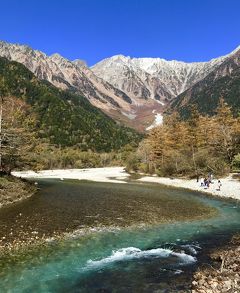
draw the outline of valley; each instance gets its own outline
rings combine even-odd
[[[60,0],[12,0],[1,2],[0,33],[0,293],[240,293],[240,41],[239,37],[240,19],[240,0],[197,0],[193,1],[165,0]]]
[[[240,78],[239,74],[240,56],[239,47],[230,54],[205,62],[188,63],[157,58],[134,58],[118,55],[105,59],[90,67],[82,60],[71,61],[58,54],[49,55],[24,45],[0,42],[1,151],[0,198],[0,292],[97,292],[101,291],[138,292],[190,292],[193,287],[198,290],[198,283],[192,279],[200,278],[205,275],[197,271],[205,265],[216,265],[207,255],[229,241],[233,235],[239,233],[239,216],[240,120],[238,113],[240,109]],[[234,177],[225,178],[232,171]]]
[[[222,78],[236,79],[236,75],[232,76],[234,68],[239,67],[239,47],[232,52],[225,56],[213,59],[207,62],[199,62],[187,63],[179,61],[169,61],[158,58],[132,58],[121,55],[117,55],[103,60],[89,68],[86,63],[79,59],[71,61],[58,54],[48,56],[42,52],[23,45],[0,42],[0,56],[21,63],[29,69],[35,76],[41,80],[46,80],[55,86],[63,90],[68,90],[79,95],[81,95],[88,99],[92,105],[96,106],[109,116],[123,124],[134,128],[142,132],[152,125],[156,116],[147,109],[155,110],[161,115],[167,111],[178,110],[181,114],[185,106],[185,102],[179,102],[189,100],[188,104],[194,103],[198,103],[200,111],[204,113],[213,113],[219,99],[225,95],[225,91],[218,85],[219,91],[213,102],[207,109],[200,105],[200,100],[197,100],[195,96],[192,97],[192,91],[198,91],[202,90],[202,85],[205,79],[207,80],[212,77],[212,82],[216,82]],[[239,108],[239,101],[231,95],[226,94],[226,102]],[[202,99],[208,98],[208,87],[212,86],[209,84],[206,89]]]
[[[171,292],[191,292],[192,273],[200,266],[206,262],[211,263],[206,255],[210,249],[215,249],[219,246],[219,242],[226,244],[232,234],[239,232],[239,206],[232,202],[222,201],[205,197],[200,193],[154,185],[131,182],[127,184],[97,182],[48,179],[38,179],[40,190],[30,199],[4,210],[0,210],[1,239],[0,248],[5,250],[6,254],[0,254],[0,291],[6,291],[65,292],[72,292],[90,290],[94,292],[101,290],[113,290],[117,287],[121,291],[130,290],[141,290],[145,292],[162,289],[167,289]]]

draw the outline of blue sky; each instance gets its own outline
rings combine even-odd
[[[1,15],[0,20],[0,40],[16,43],[27,44],[48,54],[57,52],[71,60],[78,58],[86,60],[88,64],[92,65],[104,58],[119,54],[135,57],[161,57],[169,60],[198,61],[205,61],[228,53],[240,45],[240,0],[234,0],[57,0],[0,0]]]

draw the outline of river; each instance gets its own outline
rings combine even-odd
[[[36,195],[26,201],[0,211],[0,238],[8,241],[23,240],[27,233],[48,238],[48,245],[33,252],[31,250],[21,258],[4,258],[0,274],[0,292],[129,292],[188,292],[192,274],[200,264],[211,262],[206,255],[208,250],[225,244],[233,234],[240,231],[240,207],[238,203],[210,198],[200,193],[165,187],[160,185],[135,183],[119,184],[84,182],[52,180],[39,180],[40,191]],[[62,241],[56,241],[51,237],[63,233],[68,236]]]

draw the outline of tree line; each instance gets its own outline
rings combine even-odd
[[[37,116],[32,110],[30,105],[26,103],[23,99],[4,94],[3,88],[0,97],[0,173],[5,174],[10,174],[13,169],[32,169],[36,171],[44,169],[73,168],[86,168],[112,166],[124,166],[129,155],[134,152],[137,146],[137,142],[123,146],[117,150],[112,150],[108,152],[95,152],[90,149],[83,149],[77,145],[70,147],[62,146],[58,144],[53,144],[50,139],[44,138],[39,135],[38,122]]]
[[[157,174],[161,176],[189,176],[194,177],[203,175],[207,172],[213,172],[218,175],[227,173],[231,170],[240,170],[240,116],[234,116],[231,107],[221,99],[214,116],[203,115],[199,113],[196,106],[191,106],[191,114],[188,120],[182,120],[179,114],[175,112],[165,117],[163,124],[151,130],[147,136],[139,143],[128,144],[118,149],[107,152],[95,152],[90,149],[82,149],[77,145],[70,147],[63,147],[52,143],[49,139],[40,137],[37,129],[38,121],[37,117],[25,101],[16,97],[0,95],[0,169],[2,173],[10,173],[12,169],[35,169],[33,170],[64,168],[82,168],[112,166],[120,165],[126,166],[128,171]]]
[[[165,117],[163,124],[153,129],[148,135],[140,144],[137,153],[128,161],[127,169],[147,173],[156,173],[161,176],[170,176],[174,175],[189,176],[195,177],[206,174],[206,172],[213,172],[216,174],[224,174],[235,169],[240,168],[240,116],[234,116],[231,107],[221,98],[214,116],[201,115],[195,105],[191,106],[190,117],[186,120],[182,120],[179,113],[175,112]]]

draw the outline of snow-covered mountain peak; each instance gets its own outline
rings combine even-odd
[[[147,57],[143,58],[132,58],[121,55],[117,55],[103,60],[95,65],[91,69],[95,74],[119,89],[123,91],[134,99],[135,98],[151,98],[164,101],[175,97],[192,86],[197,82],[204,78],[212,71],[232,55],[238,51],[240,46],[231,53],[225,56],[219,57],[206,62],[193,62],[189,63],[181,61],[173,60],[169,61],[161,58],[151,58]]]
[[[111,57],[114,61],[116,61],[129,62],[127,61],[131,59],[130,56],[127,56],[120,54],[119,55],[115,55]],[[108,57],[107,59],[109,59]]]
[[[230,56],[231,56],[239,52],[240,50],[240,45],[236,47],[237,48],[233,50],[230,54],[226,55],[227,57]]]

